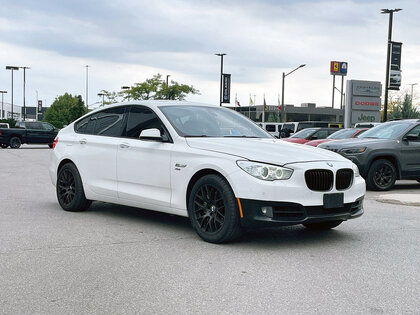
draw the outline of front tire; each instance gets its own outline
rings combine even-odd
[[[303,224],[307,229],[317,231],[328,230],[336,227],[342,223],[344,221],[340,220],[338,220],[334,221],[321,222],[313,223],[307,223]]]
[[[21,140],[20,138],[15,136],[10,139],[9,144],[12,149],[16,149],[20,148],[20,147],[22,143],[21,144]]]
[[[368,173],[366,180],[367,187],[369,190],[380,191],[386,191],[390,189],[394,186],[397,176],[396,167],[389,161],[384,159],[380,159],[373,162]]]
[[[221,243],[230,241],[240,236],[241,230],[239,212],[237,201],[231,188],[227,181],[222,177],[218,175],[206,175],[198,180],[193,187],[190,194],[188,202],[188,211],[190,220],[193,227],[199,236],[205,241],[212,243]]]
[[[74,212],[83,211],[89,208],[91,201],[86,199],[84,191],[82,182],[78,171],[75,165],[71,163],[68,163],[63,166],[59,170],[57,178],[56,191],[58,201],[61,207],[65,210]]]

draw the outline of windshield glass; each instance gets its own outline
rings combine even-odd
[[[257,125],[242,115],[232,110],[220,107],[181,105],[179,106],[161,106],[160,109],[172,125],[180,136],[187,137],[239,137],[262,138],[271,138],[273,137]]]
[[[357,130],[351,129],[344,129],[336,132],[327,137],[327,139],[346,139],[351,137],[356,131]]]
[[[387,123],[376,126],[360,135],[359,138],[370,138],[391,139],[395,139],[403,133],[410,125],[409,123],[405,122],[394,122],[390,123]]]
[[[305,139],[312,135],[317,129],[309,128],[308,129],[304,129],[294,134],[291,138],[298,138]]]

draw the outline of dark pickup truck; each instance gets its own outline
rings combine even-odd
[[[46,144],[52,147],[53,142],[59,130],[52,125],[46,122],[26,122],[17,122],[15,128],[0,128],[0,145],[2,148],[6,148],[9,146],[15,149],[19,148],[23,143],[32,144]]]

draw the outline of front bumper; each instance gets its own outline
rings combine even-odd
[[[324,208],[324,206],[304,206],[298,203],[286,202],[267,201],[246,199],[239,199],[243,216],[241,220],[242,226],[247,227],[269,226],[284,225],[282,226],[328,221],[353,219],[359,217],[364,213],[363,204],[363,196],[354,202],[344,204],[343,208]],[[263,207],[271,207],[272,211],[269,211],[264,214],[262,210]]]

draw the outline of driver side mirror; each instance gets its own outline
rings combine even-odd
[[[146,129],[141,132],[139,137],[141,141],[142,140],[157,141],[162,141],[164,140],[159,129],[155,128],[150,128],[152,129]]]
[[[415,141],[419,140],[419,136],[415,134],[407,134],[403,139],[403,141]]]

